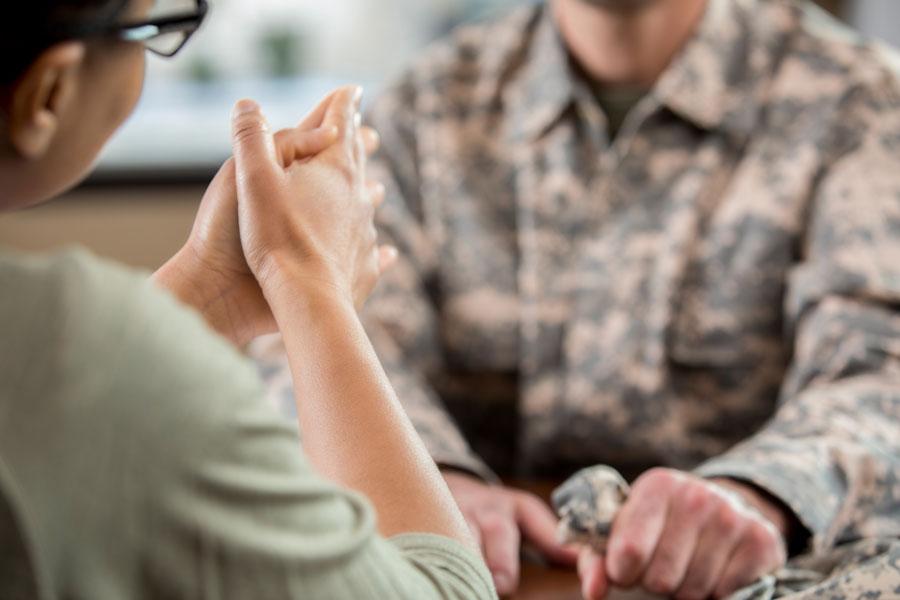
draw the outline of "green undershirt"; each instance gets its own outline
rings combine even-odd
[[[594,97],[607,118],[607,124],[610,141],[615,139],[630,112],[649,91],[643,88],[612,86],[598,86],[592,88]]]

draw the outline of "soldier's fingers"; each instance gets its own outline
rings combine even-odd
[[[609,589],[609,584],[606,575],[603,556],[597,554],[586,548],[579,553],[577,570],[581,581],[583,597],[587,600],[600,600],[605,597]]]
[[[713,595],[717,598],[724,598],[739,589],[751,584],[767,572],[773,571],[785,563],[786,553],[780,534],[774,525],[762,519],[753,519],[742,533],[740,543],[728,562],[715,588]]]
[[[708,518],[688,566],[684,580],[675,594],[676,598],[687,600],[702,600],[711,596],[715,586],[720,579],[723,571],[739,540],[743,529],[746,525],[746,520],[740,512],[732,503],[724,502],[715,508]]]
[[[519,572],[519,552],[521,539],[519,529],[511,511],[498,506],[487,506],[478,510],[475,515],[482,539],[482,547],[485,561],[492,574],[497,591],[502,595],[513,593],[518,586]]]
[[[553,562],[565,565],[575,565],[578,557],[578,551],[572,548],[560,545],[556,539],[556,528],[558,520],[548,505],[536,496],[525,492],[516,492],[514,496],[515,510],[515,519],[525,538],[535,545],[542,554]]]
[[[621,587],[632,587],[639,582],[654,553],[663,531],[665,524],[670,500],[685,480],[683,475],[668,469],[653,469],[640,477],[635,483],[627,500],[614,520],[607,549],[606,564],[607,573],[612,583]]]
[[[688,481],[680,494],[671,501],[663,530],[650,562],[642,578],[642,586],[647,590],[659,596],[671,596],[680,586],[684,578],[708,514],[719,504],[725,502],[707,482],[697,479]]]

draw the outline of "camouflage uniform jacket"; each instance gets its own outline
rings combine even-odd
[[[563,477],[581,466],[606,462],[630,477],[655,464],[752,481],[783,501],[810,532],[814,550],[871,535],[900,535],[900,90],[887,51],[856,38],[810,4],[787,0],[712,0],[700,27],[645,98],[631,112],[610,144],[603,112],[565,50],[547,6],[525,8],[498,22],[465,27],[449,42],[437,45],[378,99],[369,117],[384,141],[370,173],[389,187],[379,231],[401,251],[400,263],[384,276],[367,308],[367,329],[401,399],[437,461],[491,477],[491,471]]]

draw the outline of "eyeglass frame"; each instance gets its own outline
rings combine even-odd
[[[144,43],[162,34],[178,32],[185,32],[185,37],[179,45],[171,52],[162,52],[146,45],[146,49],[161,57],[172,57],[180,51],[202,24],[209,10],[208,0],[196,0],[197,8],[196,13],[166,16],[139,22],[116,24],[107,24],[84,27],[76,31],[69,32],[68,38],[79,38],[100,35],[110,35],[115,36],[121,40],[131,42]]]

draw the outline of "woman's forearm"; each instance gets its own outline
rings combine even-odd
[[[409,532],[435,533],[455,539],[478,551],[439,472],[398,401],[349,300],[340,300],[343,296],[320,288],[311,290],[303,284],[278,286],[276,293],[267,295],[284,339],[294,383],[304,450],[312,463],[322,475],[366,495],[376,508],[381,533],[386,536]]]

